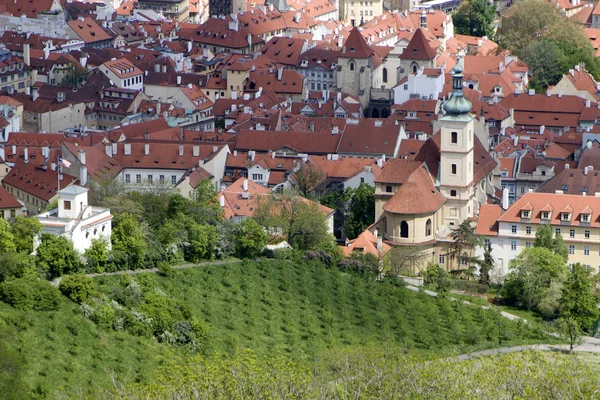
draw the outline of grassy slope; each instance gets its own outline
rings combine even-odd
[[[301,361],[317,361],[323,350],[350,346],[357,347],[378,344],[405,346],[428,355],[448,354],[496,346],[498,337],[497,317],[478,308],[447,301],[441,301],[388,284],[379,283],[325,268],[317,264],[296,265],[286,261],[268,261],[261,263],[241,263],[178,271],[172,280],[152,274],[158,286],[166,295],[185,302],[195,316],[205,320],[210,327],[212,347],[217,351],[231,352],[236,348],[251,348],[259,354],[284,354]],[[79,307],[65,299],[59,312],[20,313],[0,302],[0,316],[7,320],[14,331],[9,346],[22,350],[27,362],[26,382],[33,388],[54,398],[55,389],[61,387],[72,393],[84,387],[84,394],[111,387],[109,372],[114,370],[120,380],[148,382],[154,369],[183,355],[180,349],[159,344],[153,339],[142,339],[123,332],[116,332],[98,328],[79,314]],[[541,334],[533,333],[529,328],[502,320],[503,344],[546,341]],[[95,278],[101,290],[107,293],[120,284],[121,276]]]

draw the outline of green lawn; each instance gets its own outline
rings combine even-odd
[[[503,319],[493,312],[458,302],[433,298],[421,293],[415,293],[389,282],[380,282],[327,268],[318,263],[298,263],[274,261],[246,262],[177,270],[173,279],[150,273],[130,276],[106,276],[94,278],[100,292],[112,299],[123,299],[123,288],[133,279],[144,288],[144,297],[133,305],[111,303],[113,308],[128,312],[148,308],[150,301],[165,322],[176,308],[178,315],[201,321],[209,331],[202,349],[211,353],[232,353],[241,348],[250,348],[260,355],[278,355],[306,364],[318,362],[323,354],[339,349],[379,347],[398,347],[420,356],[435,357],[497,346],[499,333],[497,322],[502,319],[502,345],[545,342],[549,340],[539,329]],[[112,375],[120,382],[145,384],[152,381],[152,374],[157,368],[187,356],[190,348],[163,344],[152,337],[138,337],[128,330],[116,331],[110,328],[101,328],[82,316],[79,307],[65,298],[59,311],[21,313],[0,302],[0,329],[4,325],[11,333],[7,342],[9,348],[19,351],[25,359],[25,381],[38,397],[54,398],[60,390],[72,396],[82,393],[83,397],[93,397],[113,386]]]

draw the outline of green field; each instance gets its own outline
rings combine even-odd
[[[64,298],[57,312],[20,312],[0,302],[0,329],[8,332],[5,342],[8,351],[21,357],[25,371],[23,380],[35,397],[55,398],[58,392],[91,397],[120,385],[147,384],[153,382],[153,372],[162,366],[181,361],[191,355],[231,354],[249,347],[259,356],[280,356],[306,366],[321,362],[323,355],[342,350],[377,348],[392,348],[421,357],[437,357],[497,346],[500,334],[503,345],[548,342],[548,337],[535,327],[502,319],[494,312],[413,292],[392,281],[381,282],[331,269],[315,262],[274,261],[246,262],[179,270],[170,278],[154,274],[97,277],[98,298],[104,298],[105,308],[117,310],[117,316],[143,311],[153,319],[152,325],[162,324],[169,329],[182,319],[199,321],[206,332],[199,346],[166,344],[167,340],[135,325],[110,322],[101,327],[82,315],[79,306]],[[143,293],[134,298],[127,293],[133,282]]]

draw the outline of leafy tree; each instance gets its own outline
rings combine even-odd
[[[560,336],[565,340],[568,341],[570,348],[569,350],[572,354],[575,345],[580,344],[582,339],[583,333],[581,329],[580,322],[569,312],[564,312],[557,320],[557,325]]]
[[[513,54],[523,59],[526,54],[525,49],[532,43],[542,38],[568,43],[576,48],[589,48],[587,38],[579,27],[571,20],[561,14],[559,9],[552,3],[539,0],[521,0],[512,6],[509,13],[503,19],[496,36],[497,41],[501,49],[509,50]]]
[[[598,310],[597,306],[598,302],[595,292],[595,285],[593,277],[591,275],[591,271],[580,263],[577,263],[572,266],[562,289],[562,295],[560,302],[561,314],[567,315],[577,323],[580,330],[589,332],[598,316]]]
[[[187,209],[187,213],[199,223],[215,225],[223,219],[223,211],[220,206],[216,190],[212,181],[208,179],[205,179],[200,181],[194,190],[191,195],[192,202]]]
[[[10,224],[4,219],[0,217],[0,253],[4,252],[8,252],[15,251],[16,249],[14,236],[11,230]]]
[[[452,18],[454,24],[455,32],[459,34],[475,36],[486,36],[491,37],[493,33],[493,22],[495,18],[496,9],[495,4],[490,6],[486,0],[466,0],[461,3],[457,11],[453,13]]]
[[[14,219],[11,225],[11,230],[16,248],[16,251],[23,253],[30,254],[33,252],[33,238],[41,232],[43,228],[41,224],[37,218],[19,216]]]
[[[536,231],[536,237],[533,246],[536,247],[542,247],[550,250],[554,253],[562,257],[565,263],[568,261],[568,249],[560,233],[556,233],[553,239],[553,228],[549,225],[541,225]]]
[[[79,260],[79,256],[73,246],[72,242],[65,237],[48,234],[43,234],[40,244],[36,252],[36,264],[41,272],[45,274],[48,278],[54,278],[75,272],[79,269],[80,264]]]
[[[293,188],[303,197],[310,198],[315,189],[322,181],[325,177],[324,173],[319,168],[316,164],[308,162],[302,164],[300,168],[290,176],[290,182]]]
[[[93,294],[96,288],[92,279],[82,274],[65,275],[61,280],[59,286],[61,293],[76,303],[80,304],[88,301],[88,300]]]
[[[0,300],[20,310],[27,311],[53,311],[58,309],[60,302],[60,292],[47,281],[36,279],[33,280],[21,278],[0,283]]]
[[[138,220],[131,214],[124,213],[116,215],[113,220],[112,239],[113,252],[123,254],[123,261],[131,268],[138,268],[142,266],[147,249],[147,245],[144,231]]]
[[[386,274],[401,275],[415,275],[419,268],[423,265],[426,258],[424,246],[413,245],[409,246],[400,246],[394,247],[383,256],[383,272]]]
[[[560,286],[566,280],[567,268],[562,257],[555,254],[550,250],[544,247],[526,248],[514,259],[510,263],[510,272],[507,276],[502,290],[504,297],[508,300],[521,304],[528,309],[536,309],[550,315],[558,309],[560,294]],[[543,303],[544,309],[539,308]]]
[[[461,261],[466,261],[468,262],[473,261],[470,255],[473,248],[481,243],[481,238],[475,234],[474,230],[469,220],[465,220],[452,231],[451,236],[453,241],[450,246],[450,254],[457,259],[460,270]]]
[[[492,253],[491,242],[488,241],[484,249],[484,257],[483,261],[479,265],[479,283],[486,285],[490,285],[490,271],[494,269],[494,259],[491,253]]]
[[[448,273],[442,268],[437,264],[433,263],[429,263],[423,273],[423,279],[425,285],[433,288],[433,290],[442,290],[442,291],[447,289],[450,277]]]
[[[218,240],[218,236],[215,227],[211,225],[204,225],[198,224],[190,220],[187,227],[189,242],[185,249],[185,259],[191,262],[198,262],[204,259],[210,259],[214,258],[215,251]]]
[[[360,186],[351,192],[349,216],[344,225],[344,231],[349,239],[354,239],[370,225],[374,222],[375,216],[375,188],[365,183],[361,183]]]
[[[233,233],[233,239],[236,256],[240,258],[253,258],[259,255],[267,243],[267,236],[262,226],[257,223],[254,219],[248,218],[241,222],[235,229]]]
[[[283,234],[290,244],[302,250],[309,250],[314,249],[324,241],[334,240],[329,233],[324,214],[317,203],[312,202],[294,194],[288,193],[261,196],[257,201],[254,216],[255,220],[273,234]]]
[[[562,78],[562,61],[564,56],[556,43],[546,39],[532,42],[524,49],[523,61],[529,66],[532,77],[529,83],[529,88],[533,89],[538,93],[544,93],[549,86],[554,85]]]
[[[33,257],[23,253],[9,252],[4,253],[0,253],[0,282],[2,282],[14,278],[26,278],[33,279],[37,278],[38,272]]]
[[[87,69],[83,68],[77,68],[73,67],[64,77],[60,85],[67,86],[71,86],[75,88],[79,87],[82,83],[86,80],[88,73]]]
[[[109,261],[108,241],[102,237],[98,239],[93,239],[89,248],[85,250],[84,255],[87,265],[87,270],[91,272],[95,272],[100,273],[105,272]]]

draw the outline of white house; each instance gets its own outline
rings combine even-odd
[[[115,86],[124,89],[143,90],[143,72],[128,60],[124,58],[120,59],[113,59],[104,63],[99,67],[100,71],[110,79]]]
[[[93,239],[105,238],[110,246],[111,228],[111,221],[113,217],[108,209],[88,205],[88,189],[80,186],[72,185],[58,192],[58,208],[49,211],[36,216],[43,226],[42,233],[46,233],[65,237],[72,241],[75,249],[82,253],[91,246]]]
[[[439,94],[443,91],[443,87],[445,82],[445,75],[442,70],[430,68],[420,68],[416,74],[409,74],[405,77],[393,88],[394,94],[394,104],[402,104],[411,99],[438,99]]]

